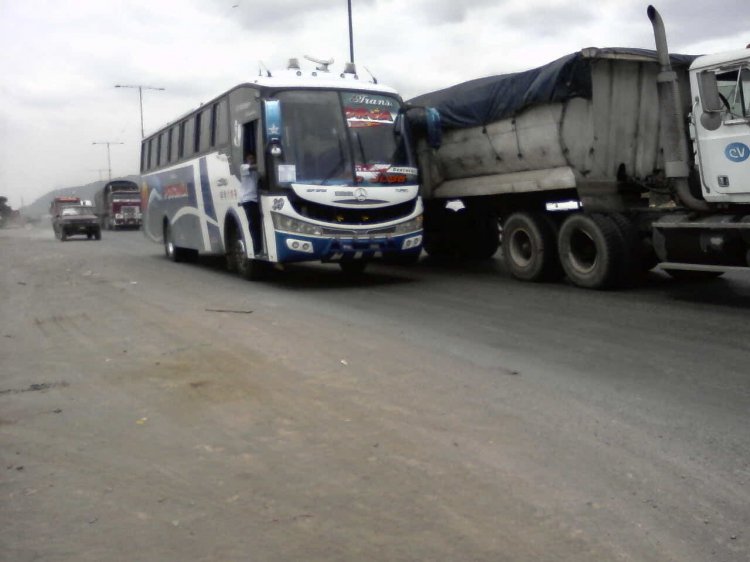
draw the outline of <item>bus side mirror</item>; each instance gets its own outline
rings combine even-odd
[[[427,137],[427,143],[431,148],[436,149],[440,148],[442,141],[442,132],[440,115],[436,108],[428,107],[425,110],[426,127]]]
[[[399,112],[396,117],[394,121],[393,131],[397,144],[403,136],[404,130],[403,131],[404,125],[404,114],[401,112]]]
[[[442,141],[442,132],[440,114],[434,107],[410,106],[406,108],[406,118],[413,130],[417,132],[418,137],[424,139],[431,148],[436,149],[440,148]]]
[[[698,74],[698,82],[701,106],[703,111],[700,120],[703,127],[707,130],[715,130],[719,128],[721,124],[721,113],[725,108],[719,94],[717,79],[715,73],[710,71],[703,71]]]
[[[282,155],[282,133],[283,129],[282,125],[281,108],[280,100],[266,100],[264,103],[264,113],[266,145],[270,154],[277,157]]]

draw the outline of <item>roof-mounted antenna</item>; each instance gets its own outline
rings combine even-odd
[[[369,69],[365,66],[365,69],[372,78],[373,84],[378,84],[378,80],[377,79]]]
[[[332,58],[326,60],[320,59],[315,58],[308,55],[304,55],[304,58],[321,66],[316,67],[317,70],[325,72],[329,72],[328,66],[334,63],[334,59]]]
[[[260,69],[265,70],[267,77],[272,77],[271,73],[262,61],[258,60],[259,68],[259,76],[262,76],[262,70]]]
[[[346,62],[344,70],[340,75],[341,78],[345,78],[347,74],[352,75],[354,79],[359,79],[357,72],[356,65],[352,62]]]

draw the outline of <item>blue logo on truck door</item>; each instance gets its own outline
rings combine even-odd
[[[725,149],[725,154],[727,158],[731,161],[736,162],[742,162],[746,160],[750,157],[750,147],[742,143],[735,142],[728,145]]]

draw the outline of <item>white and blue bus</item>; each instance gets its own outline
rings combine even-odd
[[[358,77],[352,64],[340,75],[328,70],[328,62],[304,73],[294,58],[287,69],[272,74],[268,70],[251,82],[240,84],[144,139],[141,152],[143,228],[148,238],[164,244],[166,256],[175,261],[188,261],[200,253],[226,255],[228,267],[248,278],[256,278],[268,264],[313,261],[338,263],[345,272],[361,272],[369,261],[380,257],[407,261],[418,257],[422,243],[422,203],[419,196],[418,171],[404,104],[394,89]],[[245,212],[238,204],[241,165],[249,152],[255,153],[258,166],[263,248],[253,248]],[[439,136],[438,113],[428,110],[421,122]]]

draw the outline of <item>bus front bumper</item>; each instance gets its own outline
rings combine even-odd
[[[410,233],[386,236],[362,236],[340,235],[332,237],[309,237],[294,233],[276,232],[277,261],[283,263],[319,260],[323,262],[335,262],[356,259],[366,260],[398,255],[417,254],[421,251],[423,236],[422,229]]]

